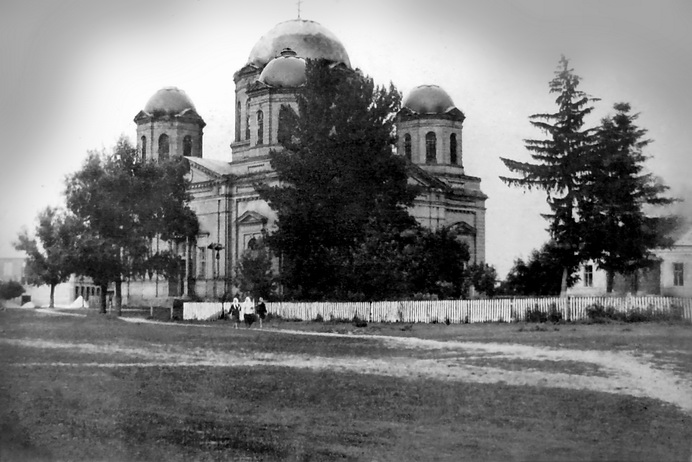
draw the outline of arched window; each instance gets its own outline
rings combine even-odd
[[[235,122],[235,139],[236,141],[240,141],[241,137],[241,104],[239,100],[236,105]]]
[[[141,157],[143,161],[146,160],[147,148],[147,141],[146,136],[142,136],[141,139]]]
[[[436,152],[436,134],[433,132],[428,132],[426,135],[426,163],[437,163]]]
[[[404,150],[405,156],[408,160],[412,160],[412,152],[411,135],[407,133],[407,134],[404,135]]]
[[[450,163],[453,164],[457,164],[457,141],[456,134],[451,134],[450,137]]]
[[[169,138],[166,134],[162,134],[159,138],[158,143],[158,160],[165,160],[169,158],[169,153],[170,147],[169,142]]]
[[[257,113],[257,144],[263,144],[264,130],[263,112],[260,109]]]
[[[282,104],[279,111],[279,117],[277,133],[277,141],[284,146],[292,141],[292,136],[296,129],[297,115],[290,105]]]
[[[250,113],[249,109],[250,109],[249,99],[246,104],[245,131],[245,139],[248,140],[250,139]]]
[[[192,139],[190,135],[186,135],[183,139],[183,156],[191,156],[192,154]]]

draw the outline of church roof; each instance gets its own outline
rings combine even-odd
[[[296,57],[296,53],[288,47],[282,51],[280,56],[275,58],[268,63],[263,70],[259,78],[259,82],[275,87],[297,87],[303,85],[306,81],[306,64],[304,59]]]
[[[314,21],[297,19],[282,22],[278,24],[259,39],[252,49],[247,64],[261,68],[278,56],[284,48],[290,48],[295,51],[300,58],[318,59],[322,58],[337,63],[343,63],[350,68],[350,61],[345,48],[338,38],[330,31],[320,24]]]
[[[186,93],[182,90],[175,87],[164,87],[156,92],[148,101],[144,108],[144,112],[154,115],[162,114],[175,115],[180,114],[188,110],[196,112],[196,108]]]
[[[185,157],[191,164],[195,164],[199,166],[220,176],[228,175],[232,173],[233,170],[229,162],[214,159],[210,159],[198,157]]]
[[[404,98],[403,107],[407,108],[420,114],[441,114],[446,113],[455,108],[453,100],[445,90],[436,85],[420,85],[411,90],[408,95]]]

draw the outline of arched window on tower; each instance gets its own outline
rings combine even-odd
[[[162,134],[159,138],[158,143],[158,160],[165,160],[169,158],[169,153],[170,147],[169,142],[169,138],[166,134]]]
[[[146,136],[142,136],[141,139],[141,155],[142,161],[146,160],[147,150],[147,141]]]
[[[263,144],[264,132],[264,126],[263,113],[260,109],[257,113],[257,143],[258,145]]]
[[[186,135],[183,139],[183,156],[192,156],[192,139],[190,135]]]
[[[426,163],[437,163],[436,150],[436,134],[433,132],[428,132],[426,135]]]
[[[250,140],[250,113],[249,109],[250,109],[249,99],[246,104],[246,108],[245,127],[245,138],[246,140]]]
[[[292,107],[286,104],[282,104],[279,111],[279,116],[277,132],[277,139],[278,143],[285,145],[291,142],[293,134],[296,130],[297,116]]]
[[[451,134],[450,137],[450,163],[453,164],[457,164],[457,157],[458,159],[457,152],[457,139],[456,134]]]
[[[408,160],[412,160],[412,152],[411,135],[407,133],[404,136],[404,150],[405,156]]]
[[[240,141],[241,137],[241,104],[239,100],[236,105],[235,120],[235,140],[236,142]]]

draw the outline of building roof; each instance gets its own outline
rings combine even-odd
[[[675,246],[692,246],[692,228],[690,228],[679,238],[675,241]]]
[[[220,176],[227,175],[232,173],[233,169],[229,162],[214,159],[210,159],[198,157],[185,157],[191,164],[195,164]]]
[[[273,59],[265,66],[259,78],[262,83],[275,87],[297,87],[303,85],[306,81],[306,63],[304,59],[297,57],[295,52],[288,47],[282,51],[280,56]]]
[[[404,98],[403,107],[407,108],[420,114],[444,114],[456,108],[452,99],[444,89],[436,85],[420,85],[411,90],[408,95]]]
[[[282,22],[278,24],[259,39],[252,49],[247,63],[261,68],[280,54],[283,49],[290,48],[295,51],[300,58],[321,59],[326,59],[335,63],[343,63],[350,68],[350,61],[344,46],[333,33],[317,22],[299,19]]]
[[[163,114],[176,115],[184,112],[188,110],[196,111],[195,107],[191,100],[184,91],[175,87],[164,87],[156,92],[148,101],[144,108],[144,112],[151,114]]]

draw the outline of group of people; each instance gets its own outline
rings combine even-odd
[[[264,301],[262,297],[259,297],[259,301],[256,306],[248,295],[243,303],[239,302],[238,297],[235,297],[231,303],[227,313],[223,311],[222,317],[227,314],[234,323],[234,328],[237,329],[241,321],[243,321],[248,329],[258,318],[260,327],[261,329],[267,314],[267,309]]]

